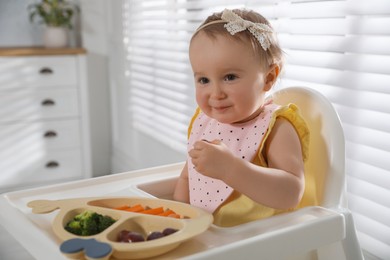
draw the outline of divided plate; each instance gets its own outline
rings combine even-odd
[[[88,259],[108,259],[112,256],[117,259],[138,259],[151,257],[163,254],[175,248],[185,241],[207,230],[213,221],[213,216],[209,213],[189,205],[175,201],[149,198],[133,197],[97,197],[95,198],[80,198],[61,200],[37,200],[29,202],[28,206],[32,208],[32,212],[38,214],[42,214],[51,212],[57,209],[60,209],[52,224],[53,230],[57,237],[64,241],[61,247],[61,251],[70,258],[79,259],[87,258]],[[91,236],[81,236],[75,235],[65,230],[66,224],[76,215],[86,210],[90,210],[100,214],[109,216],[117,221],[101,233]],[[179,231],[167,236],[153,240],[133,243],[129,243],[117,242],[117,238],[120,231],[125,229],[143,234],[145,237],[153,231],[158,231],[162,232],[166,228],[173,228]],[[175,218],[137,213],[113,209],[125,205],[135,205],[138,204],[152,208],[161,207],[168,208],[183,216],[189,217],[179,219]],[[69,245],[74,248],[72,252],[68,250]]]

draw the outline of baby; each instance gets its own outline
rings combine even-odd
[[[265,98],[266,92],[271,90],[279,75],[283,65],[283,53],[277,41],[276,35],[269,22],[258,13],[246,10],[225,10],[221,13],[216,13],[207,18],[194,34],[190,42],[189,55],[195,81],[197,108],[189,127],[188,152],[188,159],[175,188],[174,199],[205,209],[214,214],[214,224],[227,227],[267,217],[302,206],[302,202],[313,201],[313,194],[305,191],[304,161],[306,158],[309,139],[309,131],[296,106],[292,104],[282,107],[274,104]]]

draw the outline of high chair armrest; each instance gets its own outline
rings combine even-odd
[[[236,242],[214,248],[207,251],[190,256],[184,259],[243,259],[243,256],[261,256],[261,259],[285,259],[292,256],[301,254],[344,239],[346,234],[345,231],[345,210],[329,209],[321,207],[308,207],[293,212],[280,215],[270,218],[241,225],[242,226],[231,228],[219,228],[215,226],[211,227],[228,236],[232,232],[236,233],[240,232],[245,233],[249,231],[255,232],[259,234]]]

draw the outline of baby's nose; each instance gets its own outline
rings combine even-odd
[[[211,97],[215,99],[222,99],[226,97],[226,95],[222,88],[219,84],[213,84],[212,89]]]

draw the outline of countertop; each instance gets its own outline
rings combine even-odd
[[[64,55],[85,54],[86,52],[87,51],[83,48],[79,47],[72,48],[68,47],[64,48],[56,48],[34,47],[3,47],[1,48],[0,49],[0,56],[34,56],[38,55],[39,56],[60,55]]]

